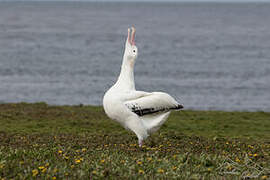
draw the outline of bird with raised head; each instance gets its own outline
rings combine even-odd
[[[144,140],[151,134],[157,131],[167,119],[169,115],[172,110],[179,110],[184,107],[179,103],[172,97],[168,94],[163,92],[150,92],[138,91],[135,89],[134,74],[134,65],[138,55],[138,50],[135,44],[135,29],[133,26],[130,31],[128,27],[128,32],[122,64],[120,74],[116,82],[105,94],[103,98],[103,105],[105,112],[111,119],[116,121],[122,125],[125,128],[135,133],[138,138],[139,146],[142,146]]]

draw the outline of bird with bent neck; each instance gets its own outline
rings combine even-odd
[[[157,131],[161,126],[167,119],[169,115],[172,110],[178,110],[184,107],[179,103],[172,97],[168,94],[163,92],[152,92],[136,91],[135,87],[134,76],[134,69],[135,61],[137,57],[138,53],[138,49],[135,45],[135,29],[133,26],[130,33],[130,29],[128,29],[128,34],[125,46],[125,49],[120,74],[116,82],[105,94],[103,98],[103,106],[106,114],[113,120],[121,124],[125,128],[135,133],[138,138],[139,146],[142,146],[144,140],[151,134]]]

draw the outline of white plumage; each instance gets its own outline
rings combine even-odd
[[[167,119],[172,109],[173,110],[178,110],[184,108],[174,98],[167,94],[162,92],[152,92],[152,93],[141,91],[135,91],[134,74],[134,67],[135,61],[137,57],[137,48],[135,45],[135,29],[136,28],[132,27],[132,32],[130,37],[130,29],[128,29],[128,33],[122,65],[120,74],[117,81],[105,94],[103,100],[103,106],[106,113],[110,118],[120,123],[124,127],[132,131],[136,134],[138,138],[139,144],[141,146],[144,140],[152,133],[158,130],[161,126]]]

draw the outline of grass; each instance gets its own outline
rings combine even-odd
[[[44,103],[29,104],[25,103],[17,104],[0,104],[0,179],[98,179],[102,178],[117,179],[166,179],[170,178],[187,179],[246,179],[250,178],[265,179],[270,179],[270,113],[262,112],[232,112],[210,111],[184,111],[172,113],[169,119],[159,131],[146,140],[146,144],[141,149],[137,145],[137,137],[132,133],[127,131],[114,122],[108,119],[101,107],[89,106],[49,106]]]

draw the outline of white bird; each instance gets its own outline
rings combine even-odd
[[[120,74],[117,81],[105,94],[103,98],[103,106],[106,113],[111,119],[116,121],[122,125],[123,127],[132,131],[136,134],[138,138],[139,146],[142,146],[143,142],[148,136],[154,132],[156,132],[167,119],[172,109],[173,110],[178,110],[183,108],[183,106],[177,102],[174,98],[167,94],[162,92],[152,92],[136,91],[135,87],[134,78],[134,67],[135,61],[137,57],[138,51],[135,45],[135,29],[136,28],[132,27],[131,37],[130,34],[130,30],[128,27],[128,34],[125,46],[125,49]]]

